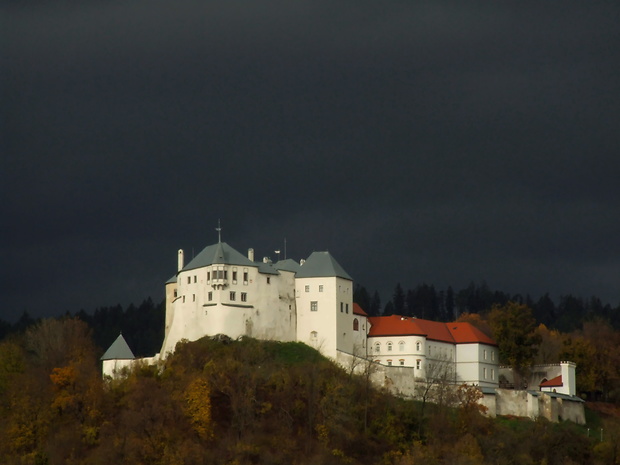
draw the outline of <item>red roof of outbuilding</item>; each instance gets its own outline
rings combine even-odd
[[[561,375],[546,381],[540,384],[540,387],[558,387],[563,386],[562,376]]]
[[[496,342],[474,326],[467,322],[457,323],[445,323],[408,317],[404,317],[396,315],[381,317],[369,317],[370,326],[369,337],[386,336],[398,336],[415,335],[424,336],[428,339],[456,344],[461,343],[480,343],[492,345],[496,345]]]
[[[353,303],[353,314],[355,314],[368,317],[368,315],[361,307],[359,304],[355,303]]]

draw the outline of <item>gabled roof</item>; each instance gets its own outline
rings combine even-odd
[[[355,303],[353,303],[353,314],[364,316],[368,317],[368,314],[363,310],[359,304]]]
[[[469,323],[445,323],[396,315],[381,317],[369,317],[370,326],[369,337],[390,336],[423,336],[431,340],[455,344],[468,343],[479,343],[491,345],[496,345],[496,342],[481,331]]]
[[[543,382],[538,386],[543,387],[559,387],[563,386],[562,376],[561,375],[556,377],[549,380]]]
[[[299,263],[292,259],[284,259],[286,260],[281,260],[275,263],[274,267],[278,270],[293,272],[297,273],[299,271],[300,267]]]
[[[322,277],[338,277],[350,280],[353,280],[331,255],[328,251],[324,251],[322,252],[313,252],[303,264],[300,268],[296,275],[297,278]]]
[[[483,343],[491,345],[496,345],[496,342],[475,326],[466,322],[457,322],[453,323],[445,323],[456,343]]]
[[[101,358],[101,360],[108,360],[117,359],[132,360],[136,358],[121,333],[104,354]]]
[[[262,262],[258,264],[259,272],[264,274],[268,274],[277,275],[279,274],[278,270],[275,268],[271,262]]]
[[[219,242],[219,243],[208,246],[204,249],[192,260],[184,267],[182,271],[205,267],[215,264],[220,264],[246,266],[259,266],[250,260],[245,256],[224,242]]]

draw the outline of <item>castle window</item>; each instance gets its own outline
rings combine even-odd
[[[349,311],[349,307],[348,303],[346,304],[345,305],[345,311],[348,315]]]
[[[213,293],[212,292],[208,292],[208,301],[212,301],[213,297]]]
[[[312,331],[310,334],[310,339],[314,341],[316,341],[318,337],[318,335],[317,331]]]
[[[399,341],[399,350],[400,352],[404,352],[405,346],[405,342],[403,341]]]
[[[487,360],[487,352],[486,348],[483,352],[484,358],[484,360]]]
[[[185,294],[182,299],[182,302],[185,303]]]
[[[174,289],[174,297],[176,298],[178,293],[177,289]]]
[[[197,281],[197,277],[198,276],[194,275],[194,283],[198,282]]]
[[[247,293],[243,292],[241,294],[241,301],[243,302],[247,302]]]
[[[309,292],[310,291],[310,287],[309,285],[305,285],[305,292]]]
[[[324,287],[323,285],[319,285],[319,292],[323,292],[324,288]]]
[[[388,366],[392,366],[392,360],[387,360],[387,362]]]
[[[187,279],[187,283],[190,284],[191,282],[191,276],[188,276]]]
[[[359,331],[359,322],[357,318],[355,318],[353,322],[353,330],[355,331]]]
[[[340,304],[340,312],[343,313],[343,311],[344,305],[342,301]]]
[[[237,282],[237,272],[235,269],[232,273],[232,276],[233,284],[236,284]]]
[[[378,342],[377,343],[376,342],[374,346],[375,352],[376,353],[380,353],[380,343]]]
[[[400,362],[400,366],[404,366],[405,362],[404,359],[400,359],[399,362]]]
[[[248,271],[246,270],[244,270],[243,275],[243,280],[245,285],[249,284],[248,283]]]
[[[267,277],[266,280],[267,284],[270,284],[270,277]]]
[[[421,369],[421,361],[422,360],[418,359],[416,361],[416,369],[419,369],[417,370]]]
[[[210,280],[210,278],[211,274],[209,270],[207,273],[207,282],[211,281]]]
[[[387,345],[387,351],[392,351],[393,344],[391,343],[393,342],[388,342]]]
[[[416,342],[416,351],[419,352],[421,348],[421,346],[420,342]]]
[[[493,369],[491,369],[491,379],[494,380],[495,380],[495,370]]]
[[[236,295],[235,291],[230,291],[230,299],[231,301],[235,301],[236,299]]]
[[[318,311],[318,301],[311,301],[311,306],[310,310],[315,312]]]
[[[195,294],[192,295],[193,299],[193,301],[194,303],[196,299],[195,298]]]

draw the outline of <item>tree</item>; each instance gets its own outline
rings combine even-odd
[[[559,362],[561,358],[560,355],[563,345],[563,336],[556,330],[550,330],[542,323],[534,330],[540,339],[536,356],[534,360],[534,364],[546,364]]]
[[[397,283],[396,287],[395,287],[392,300],[393,306],[393,313],[399,315],[403,315],[405,308],[405,295],[400,283]]]
[[[369,316],[380,316],[381,314],[381,300],[378,291],[375,291],[372,297],[370,307],[368,311]]]
[[[537,352],[540,336],[535,333],[536,321],[533,316],[531,308],[514,302],[509,302],[502,306],[495,304],[489,315],[489,323],[498,346],[500,363],[511,365],[516,373],[522,375],[527,367],[531,366]]]
[[[356,283],[353,294],[353,302],[358,304],[364,311],[369,312],[371,307],[371,298],[366,288]]]

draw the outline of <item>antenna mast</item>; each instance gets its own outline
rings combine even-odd
[[[220,223],[220,219],[218,219],[218,227],[214,229],[218,232],[218,243],[221,243],[221,231],[222,229]]]

